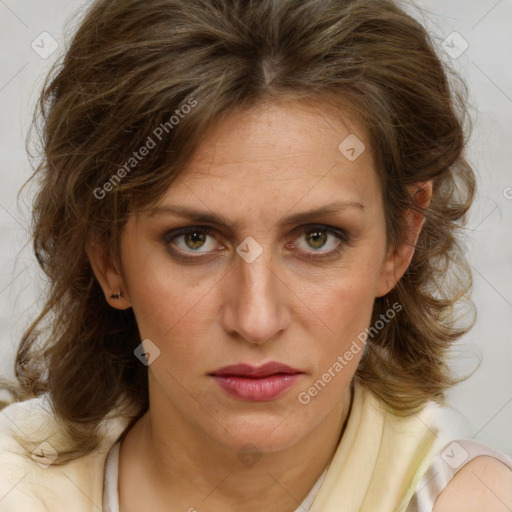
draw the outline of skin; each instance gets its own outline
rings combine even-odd
[[[276,510],[295,511],[333,456],[349,410],[352,380],[362,353],[362,349],[307,406],[298,402],[298,393],[308,390],[370,324],[374,299],[388,293],[408,268],[424,218],[408,211],[410,238],[394,248],[387,248],[382,194],[366,131],[357,122],[326,117],[320,104],[293,102],[260,104],[257,108],[236,113],[218,123],[202,142],[193,158],[157,205],[180,205],[226,217],[228,227],[191,221],[169,213],[142,212],[131,216],[121,237],[121,268],[112,263],[107,251],[93,243],[88,246],[89,260],[111,306],[119,309],[133,307],[142,339],[149,339],[160,349],[160,355],[149,367],[150,410],[131,429],[121,444],[119,486],[121,512],[156,510],[247,511]],[[207,373],[238,361],[258,366],[269,361],[281,361],[304,372],[296,386],[274,401],[254,403],[227,396]],[[363,208],[353,206],[290,225],[281,224],[286,216],[326,206],[335,201],[359,202]],[[190,226],[211,226],[214,234],[206,236],[203,246],[184,236],[166,244],[161,241],[167,232]],[[355,161],[349,161],[337,148],[348,135],[355,133],[367,148]],[[250,235],[263,250],[259,257],[249,264],[235,250]],[[418,204],[428,207],[433,187],[429,181],[410,188]],[[242,464],[236,454],[250,442],[261,457],[251,468]],[[308,230],[318,232],[318,225],[339,228],[350,235],[348,244],[321,228],[321,242],[308,237]],[[315,260],[303,259],[334,250],[340,244],[341,252]],[[120,290],[125,294],[120,300],[109,298]],[[180,252],[187,260],[172,256]]]
[[[483,512],[510,512],[512,508],[512,471],[500,461],[488,456],[479,456],[463,466],[456,474],[436,500],[432,512]]]

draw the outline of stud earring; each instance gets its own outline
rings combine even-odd
[[[112,299],[116,299],[115,300],[122,298],[124,296],[122,291],[119,292],[115,294],[113,294],[109,297]]]

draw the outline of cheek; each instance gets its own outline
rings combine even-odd
[[[323,289],[323,293],[317,295],[317,306],[319,311],[323,311],[329,318],[338,323],[348,325],[352,324],[359,325],[369,320],[369,316],[375,299],[375,291],[379,276],[379,268],[375,261],[362,255],[354,256],[354,262],[350,262],[340,270],[337,276],[332,279],[328,287]]]
[[[316,304],[317,310],[329,328],[329,335],[322,338],[322,344],[314,343],[310,345],[308,359],[311,363],[311,374],[298,391],[296,398],[304,413],[309,416],[320,415],[339,401],[341,395],[347,388],[357,369],[365,347],[366,335],[365,331],[370,323],[374,300],[372,279],[354,272],[351,276],[340,280],[327,293],[323,294]],[[312,331],[310,337],[315,338]]]
[[[213,318],[215,314],[215,306],[213,298],[216,294],[215,289],[217,281],[200,274],[198,266],[191,270],[171,264],[162,257],[142,259],[134,258],[130,267],[131,273],[126,272],[131,296],[132,306],[142,339],[149,338],[160,348],[162,355],[169,353],[164,359],[171,361],[173,366],[190,367],[197,365],[199,354],[207,354],[207,349],[212,337],[206,329],[211,329]],[[172,348],[172,358],[170,353]]]
[[[153,338],[161,343],[171,340],[190,339],[196,336],[202,324],[197,321],[198,317],[207,318],[207,306],[204,300],[209,291],[199,287],[184,287],[179,280],[171,280],[161,279],[154,281],[152,276],[148,280],[143,282],[139,289],[134,289],[136,297],[133,301],[132,307],[142,336]]]
[[[196,287],[187,278],[186,272],[172,262],[163,247],[155,245],[154,242],[142,243],[136,243],[137,233],[133,227],[127,233],[122,245],[123,257],[123,268],[126,279],[126,286],[137,321],[141,335],[146,337],[157,336],[158,331],[169,330],[176,321],[185,314],[189,302],[193,301]]]
[[[360,253],[359,258],[354,258],[354,263],[347,265],[321,294],[317,293],[311,307],[329,328],[327,338],[322,350],[318,355],[318,370],[321,374],[336,361],[337,357],[346,354],[345,360],[342,364],[355,371],[365,345],[365,331],[370,325],[375,297],[375,291],[380,268],[376,259]]]
[[[363,335],[371,320],[374,298],[371,292],[371,286],[365,289],[360,286],[351,287],[347,285],[330,294],[328,300],[324,307],[325,318],[332,334],[327,338],[328,342],[324,344],[318,360],[318,372],[323,373],[337,361],[338,357],[347,354],[342,363],[346,370],[353,368],[354,373],[365,345]]]

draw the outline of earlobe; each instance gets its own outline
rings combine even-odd
[[[426,220],[423,214],[412,209],[408,209],[404,214],[406,229],[405,235],[400,243],[395,247],[390,249],[386,258],[381,267],[381,274],[375,296],[380,297],[385,295],[390,292],[405,273],[413,258],[419,236]],[[425,210],[429,207],[432,195],[433,185],[432,181],[428,181],[415,184],[407,188],[415,203],[421,208]]]
[[[111,260],[110,256],[102,244],[96,241],[92,242],[90,241],[86,243],[86,252],[94,274],[104,293],[107,301],[112,307],[122,310],[131,306],[127,293],[123,291],[124,287],[121,275],[116,266]]]

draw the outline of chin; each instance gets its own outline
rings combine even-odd
[[[254,449],[262,453],[282,451],[290,447],[302,439],[309,431],[306,424],[297,420],[296,415],[287,413],[280,415],[262,415],[247,417],[230,418],[221,424],[224,429],[220,427],[210,436],[218,443],[235,452]]]

